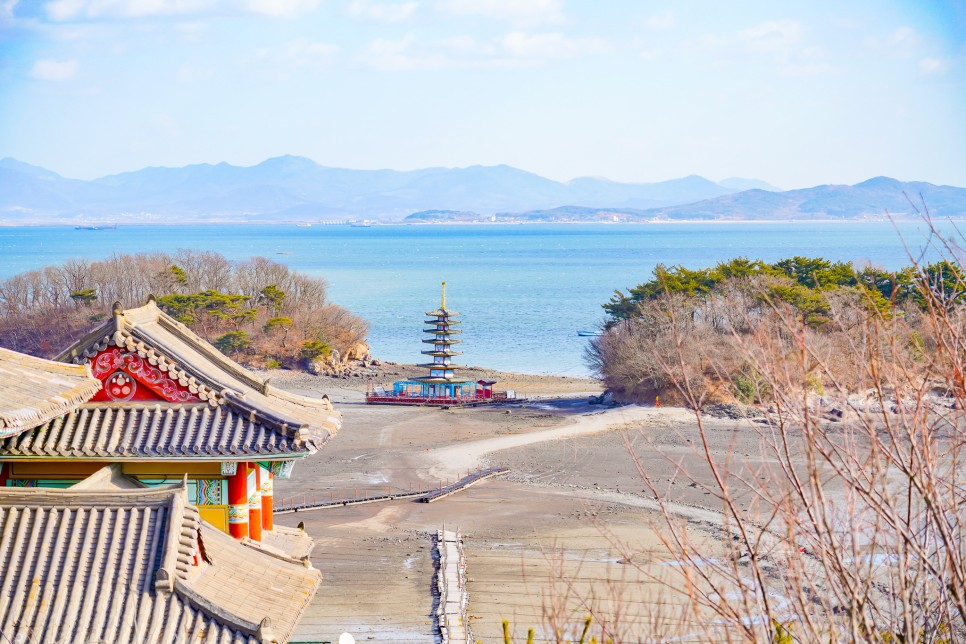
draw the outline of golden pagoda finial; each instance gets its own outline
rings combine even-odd
[[[441,310],[445,310],[446,308],[446,293],[445,295],[446,282],[444,281],[443,280],[442,285],[441,309]]]

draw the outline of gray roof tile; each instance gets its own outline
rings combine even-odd
[[[75,366],[33,357],[0,347],[0,437],[16,434],[41,424],[59,415],[69,412],[92,397],[101,387],[100,382],[92,376],[88,368],[79,365]]]
[[[120,489],[110,484],[101,489],[95,486],[73,490],[0,488],[0,618],[0,640],[33,642],[80,641],[177,643],[190,640],[242,644],[287,640],[320,583],[321,574],[301,562],[250,548],[200,520],[197,509],[186,503],[186,488],[180,485],[148,489]],[[202,542],[210,563],[192,566],[196,540]],[[247,593],[223,595],[217,591],[228,587],[246,589]]]
[[[300,439],[239,411],[228,405],[215,407],[204,404],[159,403],[147,404],[88,403],[31,431],[0,441],[0,459],[13,457],[110,458],[140,458],[151,457],[171,459],[239,458],[258,457],[267,459],[303,456],[315,452],[323,443],[316,437]]]

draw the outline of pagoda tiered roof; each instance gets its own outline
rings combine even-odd
[[[425,313],[426,316],[441,317],[446,317],[451,319],[459,316],[460,314],[457,312],[446,309],[443,306],[435,310]],[[456,323],[455,321],[450,323]]]
[[[414,382],[418,382],[430,384],[460,384],[476,382],[476,380],[472,378],[455,377],[455,374],[453,378],[448,378],[440,376],[420,376],[409,379]]]
[[[34,357],[0,347],[0,437],[16,435],[75,409],[95,395],[101,388],[101,382],[93,377],[89,368],[81,365],[70,365]]]
[[[21,436],[0,441],[0,457],[110,458],[115,459],[155,457],[167,459],[268,460],[305,456],[318,450],[341,427],[341,415],[334,411],[327,397],[315,398],[287,393],[231,360],[179,322],[160,310],[153,300],[141,307],[125,310],[115,307],[114,316],[57,357],[60,361],[86,365],[93,360],[95,376],[103,366],[104,376],[114,369],[125,368],[139,374],[150,374],[150,383],[163,383],[165,400],[151,401],[105,399],[85,403]]]
[[[0,580],[0,633],[6,641],[43,642],[53,641],[157,642],[162,644],[201,641],[223,644],[264,644],[287,641],[321,582],[321,574],[307,563],[246,540],[240,542],[200,519],[197,508],[187,503],[187,483],[141,489],[135,480],[125,486],[115,470],[98,473],[70,489],[0,488],[0,550],[4,574]]]
[[[440,357],[452,357],[462,355],[462,352],[460,352],[449,350],[438,351],[436,350],[426,350],[419,353],[426,355],[430,355]]]

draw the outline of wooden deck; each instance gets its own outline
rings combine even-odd
[[[472,472],[452,484],[439,486],[428,490],[392,492],[391,488],[387,489],[386,493],[369,495],[367,491],[362,497],[321,500],[316,497],[303,496],[279,500],[274,507],[273,512],[279,514],[312,510],[382,502],[408,498],[418,502],[431,503],[451,495],[469,487],[483,480],[509,472],[509,468],[486,468]]]

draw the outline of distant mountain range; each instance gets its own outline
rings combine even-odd
[[[617,221],[739,219],[797,219],[879,217],[887,210],[900,216],[912,211],[902,191],[917,200],[920,193],[935,216],[966,216],[966,189],[922,183],[905,183],[882,177],[851,186],[827,186],[783,192],[758,180],[734,178],[717,183],[696,175],[657,183],[620,183],[601,178],[585,177],[562,183],[505,165],[423,169],[414,171],[358,170],[323,167],[304,157],[281,156],[250,167],[203,164],[175,168],[155,167],[84,181],[65,178],[53,172],[9,158],[0,160],[0,224],[55,223],[165,223],[210,221],[305,222],[339,219],[407,220],[411,222],[472,221]]]

